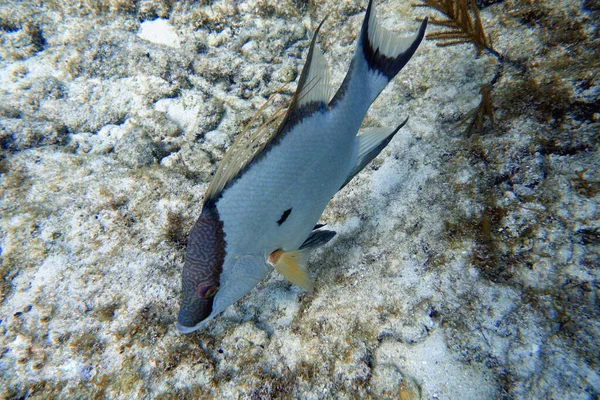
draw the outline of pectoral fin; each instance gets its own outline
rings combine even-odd
[[[356,137],[358,152],[356,162],[349,174],[346,180],[340,189],[350,182],[353,177],[357,174],[384,149],[394,136],[406,123],[408,118],[396,128],[383,127],[367,129],[365,132]]]
[[[305,258],[302,250],[287,252],[280,250],[276,250],[275,252],[271,253],[267,261],[287,279],[291,282],[302,287],[309,292],[312,291],[314,286],[312,280],[309,276],[307,271]]]

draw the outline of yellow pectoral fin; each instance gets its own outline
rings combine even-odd
[[[312,281],[307,272],[305,259],[301,251],[285,252],[281,250],[276,250],[275,252],[271,253],[267,261],[284,276],[288,280],[293,283],[300,286],[309,292],[312,291],[314,286]]]

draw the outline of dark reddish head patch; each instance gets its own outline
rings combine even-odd
[[[223,224],[219,217],[216,207],[207,205],[194,226],[189,236],[182,276],[182,282],[181,303],[178,318],[178,326],[191,329],[211,314],[214,297],[218,291],[220,278],[225,256],[225,242],[223,230]]]

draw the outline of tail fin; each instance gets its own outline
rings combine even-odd
[[[428,18],[424,19],[417,33],[410,37],[399,37],[394,33],[383,28],[377,20],[373,6],[373,0],[370,0],[368,6],[351,66],[340,88],[330,103],[330,107],[339,102],[350,92],[357,91],[355,94],[363,98],[366,95],[371,104],[381,92],[410,59],[420,44],[424,36]]]

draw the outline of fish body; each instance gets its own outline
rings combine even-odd
[[[382,28],[377,22],[371,0],[368,6],[356,49],[348,73],[334,96],[327,64],[316,44],[320,25],[313,37],[305,66],[299,80],[297,91],[286,114],[272,120],[279,123],[277,129],[260,131],[244,143],[235,143],[228,151],[208,189],[201,214],[190,234],[182,277],[181,303],[177,326],[181,332],[188,333],[197,330],[248,292],[275,267],[287,278],[307,289],[312,289],[312,282],[306,272],[304,258],[306,252],[329,241],[336,232],[325,230],[316,225],[329,200],[384,148],[405,122],[394,128],[374,128],[357,135],[362,122],[372,102],[413,55],[423,38],[427,21],[423,21],[417,33],[409,38],[399,38]]]

